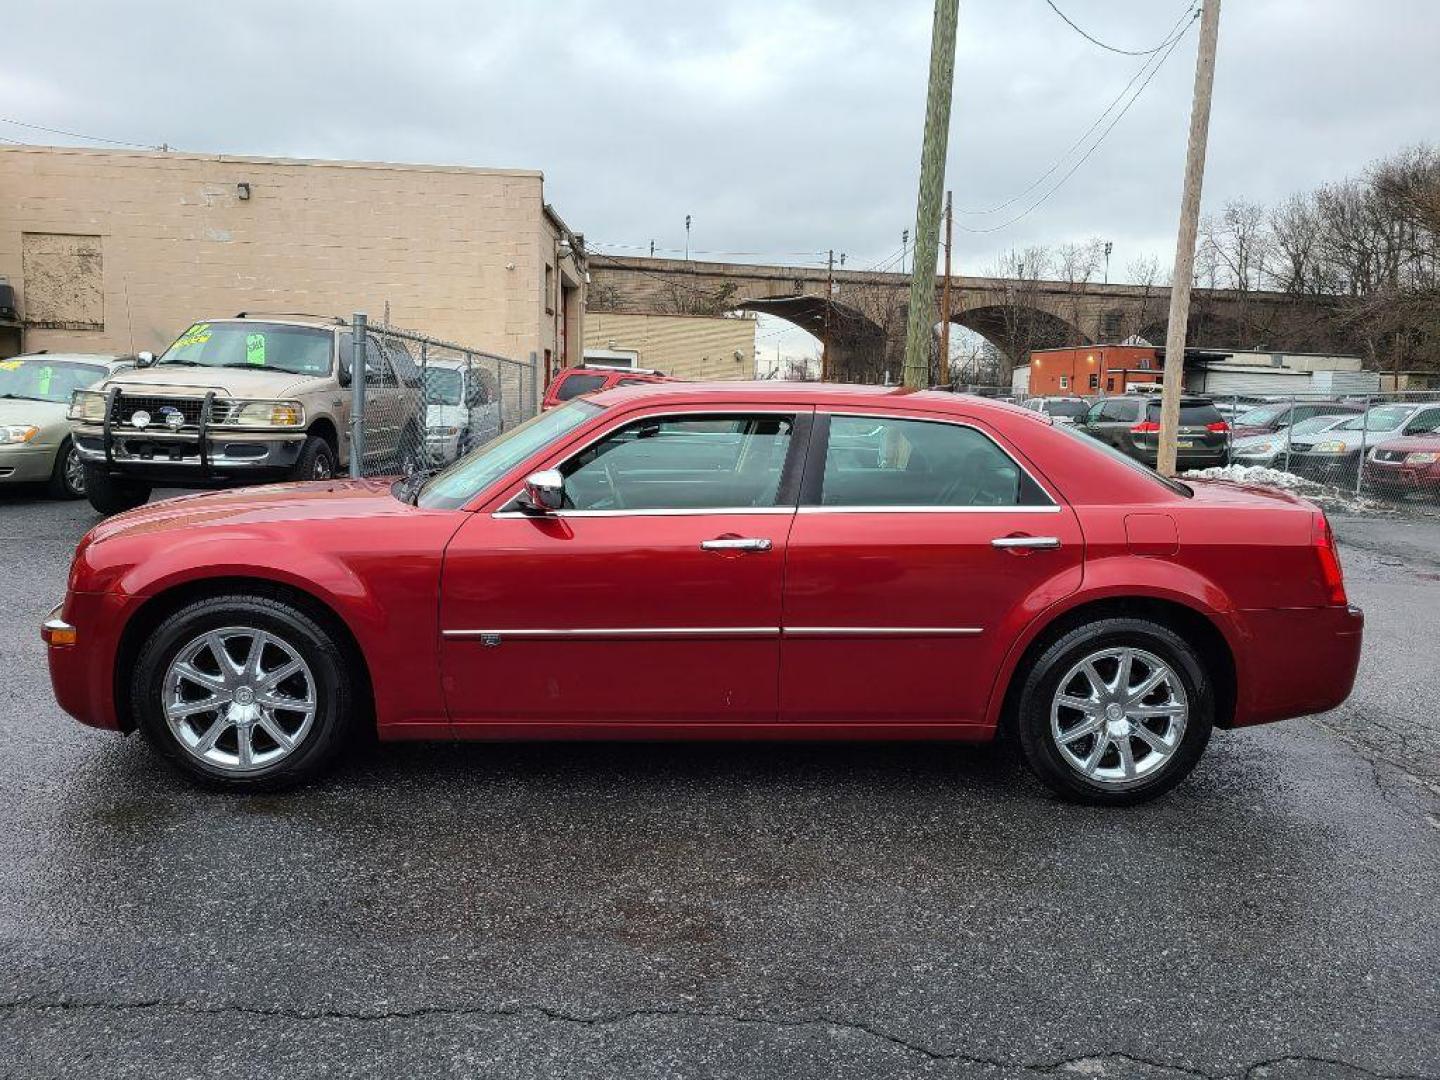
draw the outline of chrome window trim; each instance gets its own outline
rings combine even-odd
[[[525,491],[522,483],[491,515],[492,519],[587,517],[676,516],[795,513],[795,506],[683,509],[558,510],[543,514],[528,514],[522,511],[506,509]],[[798,419],[801,414],[814,414],[815,406],[781,406],[747,407],[743,406],[708,407],[651,413],[634,416],[602,431],[567,453],[563,460],[552,467],[557,469],[607,436],[632,422],[661,417],[694,417],[712,415],[781,415]]]
[[[983,629],[976,627],[857,627],[835,626],[813,626],[809,627],[783,627],[783,636],[790,637],[871,636],[971,636],[983,633]]]
[[[857,506],[799,506],[801,513],[809,510],[857,512],[1060,512],[1062,502],[1048,486],[1040,482],[1030,469],[988,432],[968,419],[949,418],[939,415],[920,415],[896,412],[880,412],[876,413],[832,411],[817,407],[816,415],[858,419],[889,418],[919,422],[947,424],[970,429],[988,441],[1033,483],[1050,501],[1050,505],[1037,507],[1029,506],[994,507],[882,506],[867,507]],[[830,451],[827,431],[826,457]]]
[[[1038,506],[974,506],[882,505],[854,506],[810,505],[799,507],[797,512],[802,514],[811,513],[1013,513],[1052,514],[1063,512],[1059,505]]]

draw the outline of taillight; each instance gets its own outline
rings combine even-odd
[[[1343,579],[1343,573],[1330,524],[1323,513],[1318,513],[1313,517],[1312,535],[1320,566],[1321,578],[1329,603],[1338,606],[1345,606],[1348,601]]]
[[[1154,421],[1143,421],[1133,425],[1130,429],[1131,433],[1158,433],[1160,429],[1159,423]]]
[[[1230,428],[1227,422],[1222,420],[1206,424],[1206,430],[1210,432],[1221,433],[1229,432]]]

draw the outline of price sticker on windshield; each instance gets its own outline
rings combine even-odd
[[[175,350],[181,350],[204,344],[209,341],[212,335],[210,324],[195,324],[180,337],[171,348]]]
[[[252,365],[261,366],[266,365],[266,342],[264,333],[247,333],[246,338],[246,362]]]
[[[20,360],[7,360],[5,361],[0,361],[0,371],[11,371],[18,370],[24,362]]]

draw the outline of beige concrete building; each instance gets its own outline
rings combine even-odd
[[[545,202],[542,173],[536,171],[17,146],[0,148],[0,275],[16,289],[23,340],[10,349],[100,352],[159,350],[198,318],[228,316],[242,310],[348,315],[358,309],[378,321],[389,303],[392,323],[520,360],[533,353],[553,367],[580,360],[586,279],[583,245]]]
[[[633,357],[634,366],[658,369],[667,374],[694,381],[750,379],[755,378],[755,322],[754,318],[606,312],[590,311],[585,320],[585,355],[598,362],[615,363]]]

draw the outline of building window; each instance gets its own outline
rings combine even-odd
[[[1069,389],[1069,379],[1066,375],[1059,377],[1059,389]]]
[[[1107,391],[1115,391],[1115,380],[1113,376],[1107,377],[1106,386]]]
[[[1089,388],[1093,390],[1098,389],[1099,383],[1099,377],[1098,373],[1091,373],[1089,376]]]
[[[545,310],[547,314],[553,314],[555,309],[554,290],[554,268],[547,263],[544,270],[544,280]]]
[[[1143,358],[1138,361],[1138,368],[1144,370],[1149,370],[1151,366],[1151,361],[1147,358]]]

